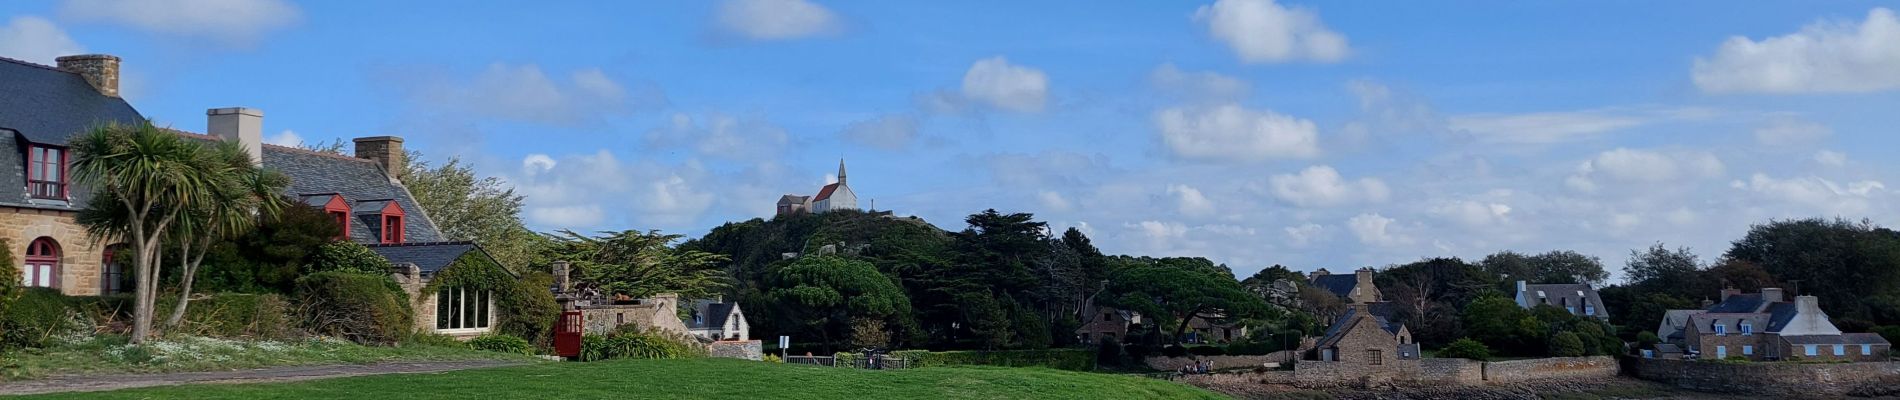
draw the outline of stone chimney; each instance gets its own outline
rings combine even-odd
[[[1787,325],[1783,326],[1778,333],[1784,336],[1813,335],[1840,335],[1842,332],[1830,322],[1828,315],[1819,309],[1817,296],[1796,296],[1794,300],[1796,311],[1796,315],[1788,321]]]
[[[1317,280],[1321,276],[1329,275],[1331,273],[1326,269],[1321,267],[1320,269],[1310,272],[1308,278],[1309,281],[1313,281]]]
[[[1740,294],[1742,292],[1738,289],[1732,288],[1726,288],[1721,290],[1721,295],[1720,297],[1721,301],[1726,301],[1729,297]]]
[[[1517,293],[1522,293],[1526,292],[1528,287],[1527,285],[1527,281],[1522,280],[1518,280],[1516,283],[1516,289]]]
[[[262,122],[263,114],[261,110],[249,108],[232,107],[230,108],[215,108],[207,111],[208,120],[207,133],[220,138],[225,141],[237,143],[251,158],[254,163],[262,163]]]
[[[1769,303],[1782,302],[1787,300],[1784,296],[1784,291],[1780,288],[1761,288],[1761,294],[1764,302]]]
[[[87,54],[81,55],[64,56],[56,58],[57,68],[64,71],[77,74],[85,78],[97,91],[106,96],[113,97],[120,97],[119,88],[120,63],[121,59],[115,56],[103,54]]]
[[[354,153],[356,157],[375,161],[391,178],[400,178],[399,174],[407,168],[404,158],[406,154],[402,146],[403,138],[394,136],[376,136],[352,139],[355,144]]]
[[[556,261],[552,263],[552,274],[554,278],[555,284],[558,289],[556,293],[566,293],[571,291],[570,270],[570,264],[565,261]]]
[[[1380,301],[1381,295],[1374,282],[1374,270],[1370,268],[1362,268],[1355,271],[1356,281],[1356,285],[1349,297],[1353,302],[1360,303],[1370,303]]]

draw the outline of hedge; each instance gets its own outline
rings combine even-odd
[[[47,346],[52,338],[79,333],[88,327],[90,321],[85,321],[83,315],[76,313],[75,301],[52,288],[26,288],[7,303],[5,313],[0,315],[0,349],[39,347]]]
[[[407,295],[389,276],[337,271],[325,271],[299,278],[296,282],[300,323],[312,333],[345,338],[359,343],[374,344],[392,344],[408,338],[414,329],[413,314]]]
[[[530,355],[534,355],[534,348],[527,340],[511,335],[490,333],[476,337],[468,341],[467,345],[474,349],[497,352]]]
[[[284,296],[276,294],[247,294],[225,293],[192,300],[180,327],[166,327],[167,333],[187,333],[192,335],[231,338],[283,339],[294,337],[296,330],[289,301]],[[160,316],[169,315],[177,303],[176,296],[162,296],[157,309]]]
[[[925,350],[891,351],[891,356],[904,358],[910,367],[932,367],[962,365],[975,365],[1017,367],[1042,367],[1056,369],[1078,371],[1090,371],[1096,368],[1097,351],[1087,349],[1049,349],[1043,350],[987,351],[961,351],[933,352]]]
[[[687,342],[690,338],[663,334],[658,332],[622,329],[608,335],[585,335],[582,339],[580,361],[593,361],[624,358],[639,359],[663,359],[694,358],[706,356],[706,349],[695,342]]]

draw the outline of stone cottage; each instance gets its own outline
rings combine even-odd
[[[1597,291],[1589,284],[1529,284],[1522,280],[1516,282],[1515,301],[1521,308],[1530,309],[1540,305],[1547,305],[1564,309],[1573,315],[1593,317],[1608,321],[1608,310],[1604,307]]]
[[[133,288],[130,268],[113,260],[110,250],[121,247],[93,241],[74,218],[89,198],[88,189],[70,183],[68,139],[103,124],[142,124],[146,119],[119,95],[120,58],[111,55],[93,54],[58,57],[56,67],[0,57],[0,143],[0,185],[10,185],[20,190],[0,190],[0,239],[5,239],[13,258],[19,262],[23,286],[52,288],[68,295],[97,295],[129,292]]]
[[[1844,333],[1830,322],[1828,315],[1818,307],[1818,297],[1798,295],[1789,300],[1781,288],[1763,288],[1759,294],[1743,294],[1733,289],[1723,290],[1722,301],[1700,312],[1672,312],[1668,315],[1685,316],[1687,322],[1682,326],[1679,341],[1669,342],[1685,353],[1701,359],[1725,359],[1737,356],[1758,361],[1800,360],[1823,361],[1885,361],[1892,345],[1875,333]]]
[[[1374,282],[1374,271],[1370,268],[1362,268],[1351,274],[1332,274],[1324,269],[1316,270],[1308,276],[1309,284],[1337,295],[1347,304],[1363,304],[1383,301],[1382,295]]]
[[[1325,362],[1349,362],[1370,367],[1394,365],[1396,360],[1418,360],[1422,355],[1418,344],[1414,342],[1408,328],[1402,324],[1391,322],[1386,318],[1375,314],[1367,304],[1353,304],[1330,326],[1322,338],[1317,341],[1308,359]]]
[[[688,333],[709,340],[749,340],[749,325],[742,310],[737,303],[728,303],[718,299],[711,300],[698,300],[694,301],[687,317],[686,326]]]
[[[1142,323],[1141,315],[1137,312],[1122,310],[1104,306],[1092,306],[1083,308],[1078,315],[1082,320],[1082,325],[1076,329],[1075,333],[1082,343],[1097,343],[1104,341],[1115,343],[1120,343],[1127,337],[1132,327],[1136,326]]]

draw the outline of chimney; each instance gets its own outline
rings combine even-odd
[[[1374,283],[1373,284],[1374,271],[1370,268],[1363,268],[1356,271],[1356,282],[1364,287],[1373,287]]]
[[[1732,288],[1726,288],[1721,290],[1721,301],[1726,301],[1729,297],[1740,294],[1742,292],[1738,289]]]
[[[1705,309],[1711,308],[1714,304],[1714,301],[1705,298],[1702,302],[1702,308]]]
[[[374,137],[354,138],[355,148],[354,153],[356,157],[375,161],[392,178],[400,178],[399,174],[406,169],[405,154],[402,144],[403,138],[395,136],[378,136]]]
[[[1527,291],[1527,282],[1522,280],[1516,281],[1516,291],[1519,293],[1523,293]]]
[[[115,56],[103,54],[87,54],[81,55],[64,56],[56,58],[57,69],[83,76],[100,94],[111,97],[120,97],[119,86],[120,58]]]
[[[225,141],[237,143],[251,158],[254,163],[262,163],[262,122],[263,114],[261,110],[249,108],[232,107],[230,108],[215,108],[207,111],[208,119],[207,133],[220,138]]]
[[[557,289],[557,293],[566,293],[571,291],[570,270],[570,264],[565,261],[556,261],[552,263],[552,274],[554,278]]]
[[[1783,290],[1780,288],[1762,288],[1761,291],[1762,298],[1765,303],[1773,303],[1786,301]]]

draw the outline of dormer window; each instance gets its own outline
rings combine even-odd
[[[399,244],[404,242],[403,221],[403,216],[399,214],[394,215],[386,214],[382,218],[383,227],[382,232],[382,243],[389,244]]]
[[[67,193],[66,148],[32,145],[27,148],[28,155],[27,176],[27,193],[33,198],[66,200]]]
[[[1747,321],[1743,321],[1739,323],[1739,328],[1742,335],[1750,335],[1753,333],[1752,324]]]
[[[1713,329],[1714,333],[1718,336],[1722,336],[1726,335],[1726,326],[1718,322],[1713,325]]]

